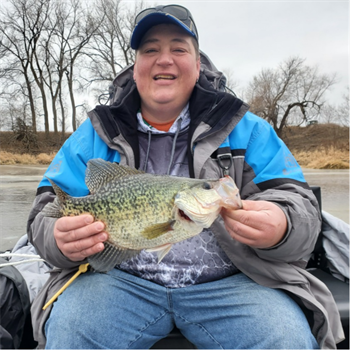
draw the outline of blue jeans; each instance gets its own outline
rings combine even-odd
[[[45,327],[48,348],[59,349],[97,348],[116,349],[142,349],[149,348],[160,339],[167,336],[175,324],[186,338],[199,348],[216,349],[254,349],[309,349],[318,348],[318,344],[312,334],[307,320],[298,305],[282,291],[270,289],[257,284],[241,273],[217,281],[176,289],[169,289],[118,270],[114,269],[107,274],[93,273],[89,272],[79,277],[56,301]]]

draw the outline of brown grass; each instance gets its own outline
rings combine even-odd
[[[329,148],[322,148],[318,150],[312,151],[294,151],[294,156],[300,165],[305,168],[320,169],[349,169],[349,152],[345,150],[341,150],[331,147]]]
[[[344,150],[338,150],[331,147],[328,149],[324,148],[316,151],[297,151],[293,152],[296,159],[301,166],[305,168],[320,169],[349,169],[349,152]],[[47,153],[41,153],[37,155],[25,154],[19,154],[2,151],[0,151],[0,164],[14,165],[15,164],[33,164],[31,165],[39,164],[41,165],[50,164],[56,153],[45,154]]]
[[[304,128],[294,126],[286,128],[283,133],[282,138],[301,166],[306,168],[321,169],[349,169],[349,127],[345,127],[333,124],[319,124]],[[44,133],[40,132],[36,134],[37,143],[31,150],[27,150],[23,141],[17,140],[12,132],[0,132],[1,145],[0,158],[0,164],[37,164],[48,165],[69,135],[67,133],[62,139],[62,135],[51,133],[48,138]]]
[[[39,164],[43,165],[48,164],[50,164],[55,155],[55,153],[45,154],[46,153],[41,153],[37,155],[27,154],[26,153],[22,154],[15,153],[3,151],[0,151],[0,164],[3,165],[27,164],[34,165]]]

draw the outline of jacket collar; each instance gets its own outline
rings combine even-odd
[[[189,107],[191,120],[189,130],[188,140],[190,172],[193,177],[193,165],[191,147],[191,142],[192,136],[199,124],[204,123],[208,125],[208,130],[204,134],[200,135],[201,139],[224,128],[231,120],[244,103],[234,96],[224,92],[215,90],[205,73],[202,70],[199,80],[194,89],[189,102]],[[114,100],[113,104],[109,106],[97,106],[95,110],[103,131],[112,144],[113,139],[121,134],[133,150],[135,157],[135,167],[139,168],[139,161],[138,126],[137,113],[140,107],[140,97],[133,79],[127,79],[124,77],[132,75],[132,66],[122,72],[122,83],[118,88],[122,89],[118,94],[118,98]]]

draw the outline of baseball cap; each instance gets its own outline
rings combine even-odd
[[[136,16],[135,21],[135,26],[131,38],[131,48],[138,49],[138,48],[145,33],[152,27],[159,24],[168,23],[179,25],[181,27],[190,35],[198,41],[198,33],[190,11],[184,7],[179,5],[160,5],[155,7],[146,9],[142,11]]]

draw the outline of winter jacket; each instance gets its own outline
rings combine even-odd
[[[228,173],[235,181],[240,191],[242,199],[271,201],[279,206],[287,217],[288,229],[284,239],[274,247],[267,249],[255,249],[232,239],[226,230],[220,217],[215,221],[211,228],[224,251],[239,270],[261,285],[286,291],[306,310],[312,331],[322,348],[336,348],[336,343],[344,339],[340,318],[332,295],[324,284],[304,269],[312,252],[321,227],[321,217],[316,199],[304,178],[301,169],[288,149],[267,122],[249,112],[246,104],[232,95],[212,88],[218,77],[216,73],[204,67],[189,102],[191,120],[187,133],[187,158],[190,176],[197,178],[218,178]],[[140,98],[132,78],[132,66],[121,73],[114,83],[116,93],[111,106],[99,106],[89,113],[89,117],[66,142],[56,156],[45,175],[51,178],[65,191],[75,197],[88,194],[84,179],[87,160],[98,158],[140,168],[139,134],[136,115],[140,105]],[[50,307],[43,311],[42,307],[77,269],[80,262],[69,261],[59,250],[52,234],[56,219],[43,217],[40,212],[45,204],[53,200],[55,195],[46,178],[40,183],[28,224],[28,237],[41,256],[57,268],[53,270],[49,280],[32,305],[32,318],[35,338],[42,347],[45,343],[44,325],[50,313]]]

